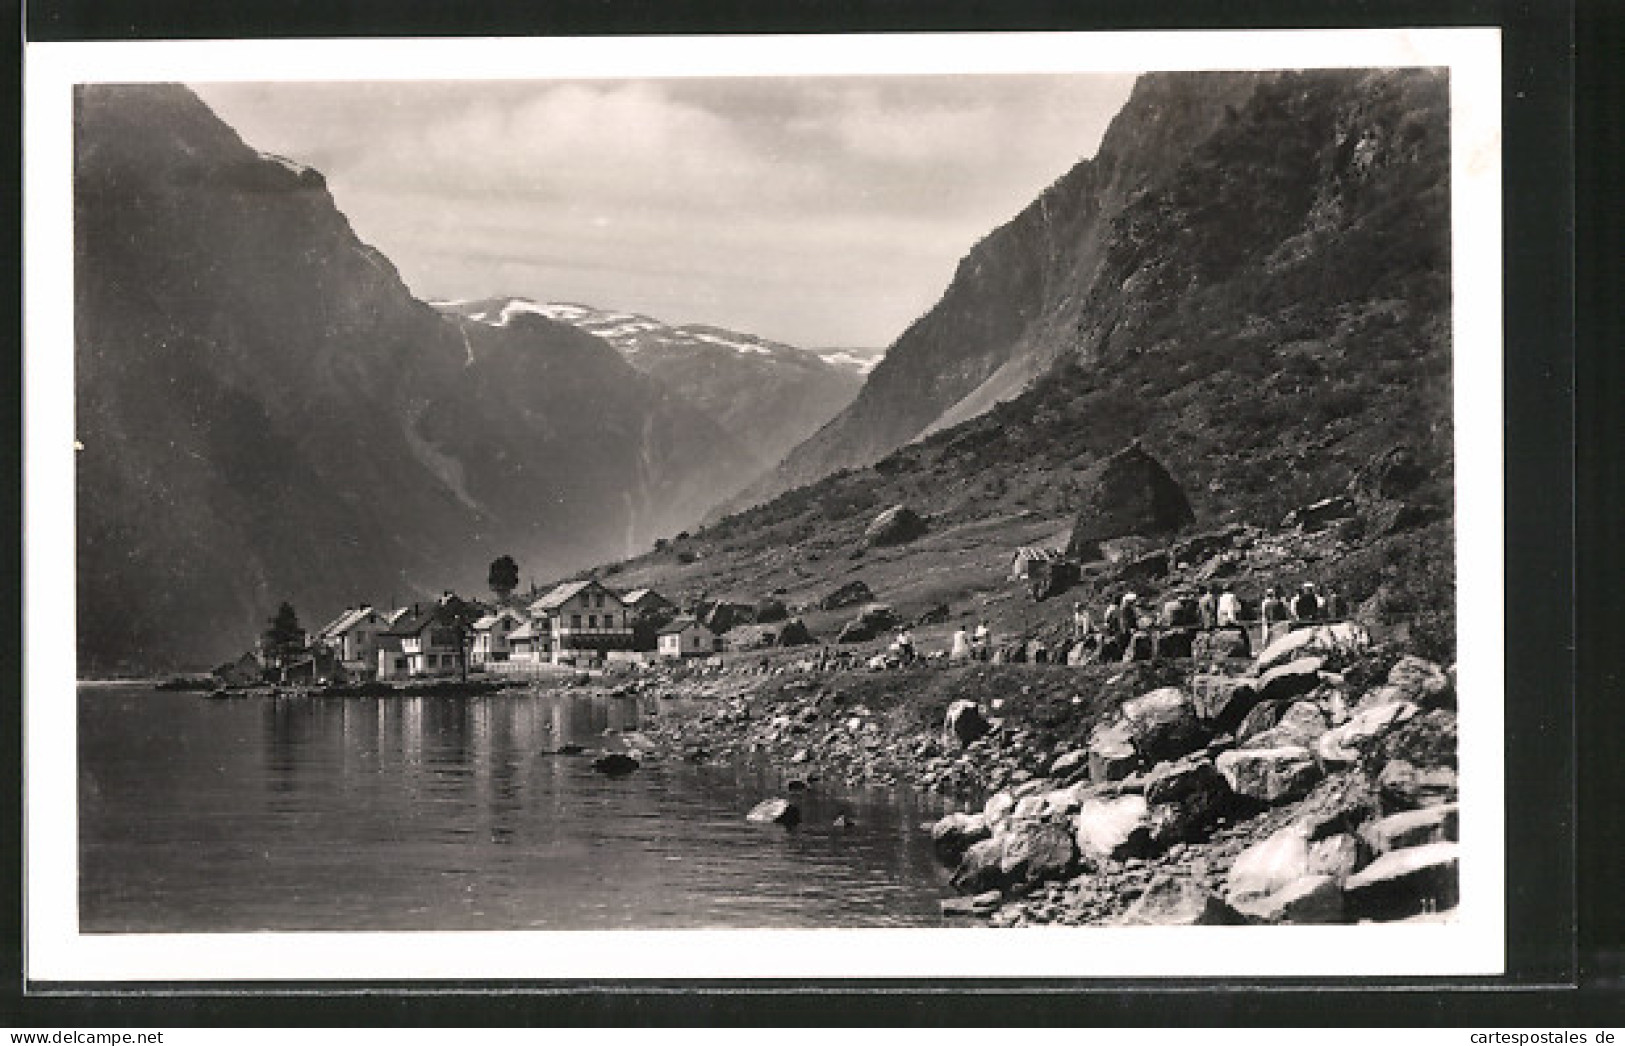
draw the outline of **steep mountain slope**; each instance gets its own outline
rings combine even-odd
[[[502,331],[452,321],[411,296],[386,258],[357,239],[316,172],[255,152],[186,89],[176,86],[83,87],[77,97],[75,178],[76,322],[77,572],[79,651],[84,670],[197,662],[242,649],[280,598],[289,598],[310,617],[357,600],[403,599],[451,585],[480,586],[488,559],[507,551],[539,574],[627,551],[685,524],[737,485],[752,463],[726,434],[589,336],[539,317]]]
[[[499,328],[524,315],[539,315],[583,330],[608,342],[634,367],[650,376],[718,423],[759,461],[759,471],[766,470],[848,404],[863,382],[853,369],[834,366],[813,353],[752,335],[704,325],[671,325],[643,315],[606,311],[571,303],[539,304],[520,297],[436,303],[442,310]]]
[[[876,596],[912,612],[974,593],[1005,595],[1000,567],[1019,543],[1065,543],[1088,469],[1136,439],[1170,471],[1190,499],[1198,529],[1236,521],[1274,529],[1290,510],[1343,490],[1367,462],[1397,444],[1411,448],[1421,481],[1408,495],[1414,510],[1366,555],[1324,568],[1347,576],[1345,594],[1358,603],[1380,583],[1412,586],[1419,605],[1453,606],[1452,522],[1453,464],[1448,84],[1444,73],[1413,71],[1308,72],[1214,82],[1204,73],[1186,87],[1234,97],[1233,108],[1150,190],[1131,196],[1097,233],[1096,279],[1056,298],[1065,308],[1029,321],[1065,329],[1068,350],[1023,393],[983,414],[895,450],[869,468],[845,470],[711,525],[684,545],[618,568],[628,584],[655,584],[673,592],[784,589],[787,601],[810,598],[856,576],[868,581]],[[932,536],[901,549],[861,553],[862,531],[879,510],[902,502],[927,515]],[[992,286],[1008,276],[984,267],[978,278]]]
[[[1102,251],[1115,218],[1130,201],[1164,183],[1204,139],[1227,121],[1255,86],[1280,74],[1157,74],[1141,77],[1127,103],[1108,129],[1094,158],[1081,161],[1018,215],[978,243],[963,260],[939,303],[898,337],[851,406],[733,504],[742,507],[841,469],[868,465],[921,434],[962,421],[1016,395],[1063,353],[1081,350],[1075,330],[1084,299],[1098,279]]]

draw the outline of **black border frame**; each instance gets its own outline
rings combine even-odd
[[[8,631],[0,655],[6,700],[0,715],[0,749],[12,757],[0,851],[19,859],[0,863],[0,980],[5,982],[0,1024],[25,1027],[96,1026],[627,1024],[644,1025],[789,1024],[966,1026],[992,1024],[1310,1025],[1567,1025],[1586,1020],[1619,1025],[1618,922],[1598,918],[1581,967],[1576,882],[1576,487],[1573,55],[1576,11],[1569,0],[1183,0],[1170,4],[1099,0],[1085,8],[1059,0],[789,0],[772,5],[739,0],[555,1],[532,11],[496,0],[235,0],[14,0],[34,41],[317,37],[551,35],[1366,27],[1499,25],[1503,31],[1506,496],[1507,978],[1461,980],[1250,982],[956,981],[481,983],[336,982],[113,986],[25,984],[21,938],[21,630]],[[14,394],[4,398],[7,420],[21,433],[20,300]],[[1619,373],[1609,346],[1588,355],[1588,375],[1606,381]],[[1617,530],[1619,499],[1600,494],[1585,502]],[[1609,0],[1597,0],[1586,13],[1590,27],[1609,25]],[[1588,921],[1610,880],[1592,878],[1586,896]],[[0,564],[7,581],[21,578],[20,546]],[[7,443],[4,461],[21,477],[20,445]],[[1590,659],[1588,683],[1619,679]],[[1610,426],[1589,416],[1586,434],[1607,439]],[[1609,735],[1588,728],[1586,743],[1597,749]],[[1603,67],[1625,50],[1601,48]],[[19,582],[13,621],[23,621]]]

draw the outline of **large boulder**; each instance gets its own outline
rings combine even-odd
[[[1143,794],[1128,794],[1114,798],[1090,798],[1083,801],[1073,820],[1074,836],[1079,851],[1088,857],[1107,860],[1122,860],[1144,854],[1149,851],[1149,807]]]
[[[1350,916],[1357,919],[1394,920],[1432,911],[1442,911],[1454,907],[1459,899],[1459,844],[1452,842],[1437,842],[1388,852],[1344,883],[1345,899]]]
[[[1190,682],[1193,708],[1198,718],[1209,725],[1215,732],[1234,733],[1248,713],[1258,701],[1258,695],[1251,679],[1214,674],[1198,674]]]
[[[754,608],[754,622],[758,624],[765,624],[783,621],[788,617],[788,609],[782,601],[771,597],[765,597],[757,602]]]
[[[1380,814],[1381,808],[1377,792],[1369,777],[1359,770],[1346,770],[1332,774],[1316,785],[1298,808],[1297,817],[1308,825],[1311,840],[1317,840],[1341,834],[1354,834],[1362,824]]]
[[[1080,580],[1081,574],[1078,564],[1068,560],[1039,560],[1029,566],[1027,579],[1028,591],[1033,600],[1039,602],[1064,593]]]
[[[1237,912],[1199,884],[1189,879],[1164,874],[1154,879],[1144,893],[1119,920],[1121,925],[1187,926],[1208,925],[1238,925],[1245,921]]]
[[[1196,841],[1204,838],[1227,808],[1231,795],[1228,785],[1211,760],[1197,757],[1189,757],[1180,761],[1160,764],[1146,776],[1144,795],[1149,806],[1148,832],[1151,845],[1159,850],[1178,842]]]
[[[1329,836],[1311,842],[1309,846],[1309,870],[1311,874],[1328,876],[1339,882],[1344,881],[1368,861],[1370,851],[1356,836],[1344,833]]]
[[[1420,768],[1455,768],[1457,761],[1457,721],[1455,712],[1447,709],[1435,709],[1419,716],[1410,717],[1380,738],[1376,746],[1383,758],[1389,760],[1402,759]]]
[[[1100,541],[1131,535],[1153,535],[1171,533],[1194,522],[1194,514],[1184,492],[1167,470],[1136,441],[1085,472],[1076,482],[1083,506],[1076,519],[1067,551],[1073,558],[1088,561],[1101,558]]]
[[[955,866],[971,846],[990,837],[991,833],[986,817],[980,813],[974,814],[955,812],[944,816],[933,825],[931,833],[934,850],[939,860],[945,865]]]
[[[1226,890],[1232,904],[1272,894],[1290,883],[1311,873],[1309,826],[1295,822],[1244,850],[1235,859],[1228,874]]]
[[[1063,825],[1048,822],[1019,820],[1014,822],[1005,836],[999,871],[1006,882],[1035,882],[1067,878],[1077,865],[1078,851],[1072,835]]]
[[[1285,700],[1271,700],[1269,701],[1256,701],[1233,731],[1238,745],[1244,746],[1250,744],[1252,738],[1264,733],[1276,725],[1291,703]]]
[[[1268,805],[1276,805],[1304,797],[1321,777],[1321,771],[1312,754],[1302,746],[1270,749],[1243,749],[1224,752],[1217,757],[1216,766],[1237,795]]]
[[[870,603],[874,600],[874,594],[862,580],[854,580],[839,587],[827,594],[817,603],[821,610],[833,610]]]
[[[1258,655],[1255,670],[1259,673],[1300,658],[1315,656],[1329,659],[1350,657],[1368,649],[1372,643],[1370,633],[1360,624],[1350,621],[1296,629],[1275,640]]]
[[[976,702],[962,699],[951,702],[945,714],[943,730],[944,747],[951,746],[965,747],[989,733],[992,727],[983,716]]]
[[[816,639],[801,618],[797,617],[787,621],[779,631],[777,642],[780,647],[788,647],[815,644]]]
[[[1311,691],[1320,685],[1320,671],[1324,663],[1322,657],[1310,656],[1293,660],[1276,666],[1265,672],[1259,677],[1257,687],[1262,700],[1280,700],[1294,698]]]
[[[1198,720],[1190,697],[1177,687],[1163,687],[1123,702],[1119,710],[1122,722],[1127,726],[1136,749],[1148,763],[1177,758],[1195,750],[1206,743],[1206,734]]]
[[[1322,762],[1331,765],[1350,765],[1364,753],[1374,748],[1383,736],[1395,727],[1415,717],[1419,711],[1419,707],[1409,701],[1397,700],[1358,709],[1348,721],[1322,735],[1316,742],[1316,751]]]
[[[905,505],[896,505],[881,512],[871,523],[864,533],[865,541],[871,545],[880,546],[903,544],[924,535],[928,529],[925,520],[911,508]]]
[[[1275,725],[1247,739],[1246,746],[1252,748],[1272,748],[1292,746],[1311,747],[1318,738],[1328,730],[1330,725],[1326,715],[1315,701],[1298,701],[1290,704]]]
[[[836,638],[836,644],[851,644],[868,642],[874,639],[877,631],[860,620],[854,620],[842,627]]]

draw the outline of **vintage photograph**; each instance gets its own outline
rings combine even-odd
[[[1467,863],[1458,723],[1500,700],[1458,701],[1458,417],[1452,69],[1434,64],[1299,67],[1266,68],[800,75],[82,80],[71,87],[74,758],[74,917],[82,937],[262,932],[973,929],[989,939],[1030,928],[1431,927],[1455,922]]]

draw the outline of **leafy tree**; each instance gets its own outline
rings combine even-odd
[[[283,601],[272,618],[268,622],[268,627],[263,636],[265,654],[280,668],[287,659],[301,651],[305,643],[305,632],[299,623],[295,609],[289,602]]]
[[[461,682],[467,683],[469,653],[473,636],[473,625],[483,614],[482,608],[477,604],[463,599],[450,592],[442,598],[437,614],[440,624],[455,630],[458,643]]]
[[[503,555],[490,564],[488,576],[488,586],[501,599],[505,601],[518,586],[520,575],[517,563],[510,555]]]

